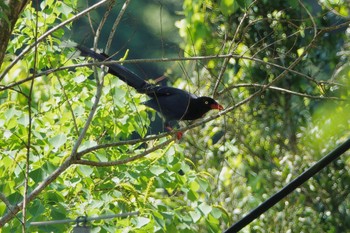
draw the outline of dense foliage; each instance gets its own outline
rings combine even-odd
[[[170,1],[126,4],[126,13],[121,15],[121,21],[114,21],[123,9],[121,4],[105,3],[102,9],[93,9],[78,19],[77,15],[89,6],[73,1],[58,1],[48,0],[36,5],[28,5],[17,22],[0,71],[0,211],[2,232],[17,232],[21,230],[31,232],[70,232],[73,225],[65,224],[31,226],[31,222],[68,219],[75,219],[79,216],[100,216],[138,211],[137,215],[89,222],[93,232],[221,232],[281,188],[349,136],[349,82],[350,78],[349,47],[349,7],[346,1],[329,2],[303,1],[196,1],[184,0],[181,16],[174,14],[177,4]],[[163,133],[155,135],[157,116],[141,104],[146,98],[103,70],[87,64],[87,58],[79,57],[66,42],[71,40],[105,49],[105,44],[121,37],[120,47],[107,48],[127,65],[148,78],[165,71],[172,85],[183,88],[199,95],[212,95],[226,108],[222,114],[209,113],[213,118],[187,130],[179,142],[171,134]],[[350,230],[350,157],[346,154],[244,229],[248,232],[311,232],[345,232]],[[148,59],[166,57],[175,58],[173,62],[146,62],[129,61],[130,57]],[[175,24],[182,39],[180,57],[176,50],[179,37],[173,36]],[[145,44],[146,38],[151,38],[151,27],[157,43]],[[114,25],[118,25],[116,34],[109,37]],[[162,28],[158,34],[155,24]]]

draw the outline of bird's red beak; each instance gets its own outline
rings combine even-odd
[[[223,110],[224,109],[222,105],[218,104],[212,104],[210,105],[211,109]]]

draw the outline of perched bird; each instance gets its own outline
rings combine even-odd
[[[172,130],[169,122],[183,120],[195,120],[202,117],[206,113],[212,109],[222,110],[224,108],[210,97],[205,97],[207,96],[200,97],[188,92],[177,88],[152,84],[147,82],[136,74],[120,64],[107,64],[108,69],[108,73],[116,76],[130,86],[136,89],[137,92],[145,94],[151,98],[143,103],[143,104],[154,109],[164,117],[165,121],[165,129]],[[99,61],[109,61],[110,57],[103,53],[98,53],[81,45],[76,44],[75,47],[80,51],[82,56],[86,56],[91,57]],[[182,136],[182,133],[178,132],[177,137],[179,140]]]

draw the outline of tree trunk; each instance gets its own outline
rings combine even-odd
[[[12,31],[19,16],[22,11],[26,5],[29,1],[30,0],[5,0],[4,2],[0,3],[0,68],[4,58],[6,52],[7,46],[12,33]]]

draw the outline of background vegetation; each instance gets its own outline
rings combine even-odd
[[[349,6],[348,1],[235,1],[231,0],[213,1],[115,1],[84,2],[47,0],[38,2],[22,1],[24,8],[14,9],[21,12],[18,19],[12,13],[13,2],[0,3],[0,27],[6,29],[9,40],[1,40],[3,60],[0,71],[0,210],[2,232],[70,232],[73,226],[68,224],[32,226],[32,222],[66,219],[81,216],[99,216],[138,211],[136,216],[90,222],[93,232],[221,232],[274,193],[343,141],[349,137]],[[242,231],[247,232],[346,232],[350,230],[350,160],[348,152]],[[180,124],[185,134],[179,142],[171,134],[163,133],[159,117],[141,104],[146,98],[114,77],[87,63],[87,59],[77,56],[74,49],[66,45],[69,40],[104,50],[118,59],[123,58],[123,63],[146,79],[152,79],[165,75],[167,84],[188,90],[199,95],[213,95],[226,109],[220,113],[211,112],[204,120]]]

